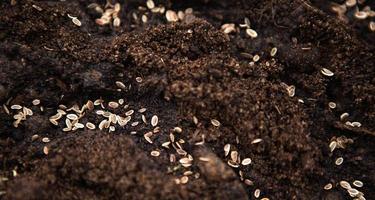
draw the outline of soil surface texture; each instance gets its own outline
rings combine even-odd
[[[375,199],[375,13],[375,1],[276,0],[126,0],[116,1],[94,0],[3,0],[0,6],[0,199],[252,199],[273,200],[286,199],[319,200]]]

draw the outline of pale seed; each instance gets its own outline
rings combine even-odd
[[[178,16],[175,11],[169,10],[167,10],[166,13],[166,18],[168,22],[177,22],[178,20]]]
[[[32,102],[33,105],[36,106],[40,104],[40,100],[38,99],[34,99]]]
[[[214,126],[219,127],[221,124],[218,120],[214,119],[211,119],[211,124]]]
[[[153,127],[157,126],[158,122],[158,116],[154,115],[155,116],[152,116],[151,120],[151,124]]]
[[[155,157],[156,157],[160,156],[160,152],[158,151],[154,151],[156,150],[152,151],[151,150],[151,155]]]
[[[336,159],[335,164],[337,165],[341,165],[343,163],[343,159],[344,158],[340,157]]]
[[[353,185],[359,188],[363,187],[363,182],[359,181],[360,180],[355,180],[353,183]]]
[[[249,158],[244,158],[246,159],[242,160],[241,164],[245,166],[251,164],[251,159]]]
[[[250,28],[246,29],[247,36],[248,35],[252,38],[256,38],[258,35],[256,31]]]
[[[326,76],[330,77],[334,75],[334,73],[328,69],[324,68],[322,68],[321,71],[322,74]]]

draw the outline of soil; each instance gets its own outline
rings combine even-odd
[[[344,180],[352,184],[354,180],[361,180],[365,186],[357,188],[367,200],[375,197],[375,148],[375,68],[374,45],[375,33],[368,30],[367,23],[372,19],[341,21],[330,11],[328,1],[276,0],[227,1],[223,0],[155,1],[155,5],[164,5],[167,10],[182,11],[191,7],[194,12],[175,24],[168,22],[164,14],[154,13],[146,8],[146,1],[121,0],[120,27],[110,25],[100,26],[94,22],[98,15],[86,6],[94,2],[103,7],[107,2],[90,0],[42,1],[23,0],[11,5],[10,1],[1,1],[0,6],[0,100],[0,112],[0,199],[258,199],[253,195],[257,189],[261,190],[259,199],[352,199],[339,182]],[[80,123],[93,122],[96,126],[95,130],[86,128],[66,132],[65,115],[54,126],[49,120],[59,108],[68,113],[77,112],[66,108],[84,106],[88,100],[103,99],[102,108],[86,109],[80,117]],[[114,124],[115,131],[97,128],[104,118],[95,112],[102,109],[123,117],[131,109],[135,110],[130,123],[123,127]],[[233,155],[225,156],[224,147],[231,144],[230,152],[238,152],[240,159],[251,158],[251,164],[231,166],[227,164]],[[21,111],[11,108],[14,104],[31,109],[33,113],[14,127],[14,116]],[[252,29],[256,30],[258,37],[252,38],[237,24],[243,24],[245,16],[250,20]],[[235,23],[237,27],[235,33],[224,34],[220,27],[226,23]],[[344,141],[342,147],[330,152],[329,144],[335,140]],[[111,108],[110,102],[123,99],[125,103],[118,108]],[[179,160],[185,157],[192,159],[191,166],[183,166]],[[76,26],[67,15],[79,18],[83,26]],[[158,116],[158,129],[149,124],[154,115]],[[324,67],[335,74],[327,77],[321,73]],[[375,8],[373,0],[359,6]],[[143,136],[153,131],[151,144]],[[287,89],[295,85],[295,94],[290,96]],[[277,46],[276,56],[270,56],[270,50]],[[147,24],[140,21],[143,14],[148,16]],[[334,163],[340,156],[344,161],[340,166]],[[256,53],[261,57],[259,61],[251,62]],[[166,148],[161,145],[170,140],[173,144]],[[152,156],[150,151],[159,151],[161,156]],[[329,182],[334,186],[329,190],[323,189]],[[329,108],[329,102],[336,102],[336,108]],[[38,105],[32,105],[34,98],[42,102]],[[126,86],[120,89],[116,81],[122,82]],[[353,126],[353,122],[361,122],[361,127]],[[350,116],[339,120],[344,112]],[[147,108],[146,113],[137,112],[142,108]],[[172,131],[179,126],[183,132]],[[42,141],[46,136],[50,141]]]

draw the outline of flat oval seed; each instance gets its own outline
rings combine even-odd
[[[339,183],[342,188],[347,189],[347,190],[351,188],[350,183],[346,181],[340,181],[340,183]]]
[[[328,184],[324,186],[325,191],[326,190],[328,190],[332,189],[332,185],[333,184],[329,183]]]
[[[328,69],[324,68],[322,68],[321,73],[326,76],[330,77],[334,75],[334,73]]]
[[[360,188],[361,187],[363,187],[363,182],[359,181],[360,180],[355,180],[353,183],[353,185]]]
[[[152,151],[151,150],[151,155],[155,157],[156,157],[160,156],[160,152],[158,151],[154,151],[156,150]]]
[[[247,36],[248,35],[252,38],[256,38],[258,35],[256,31],[252,29],[248,28],[249,29],[246,29]]]
[[[87,122],[86,125],[87,128],[93,130],[97,127],[92,123],[91,122]]]
[[[151,124],[153,127],[157,126],[158,122],[158,116],[154,115],[155,116],[152,116],[151,120]]]
[[[221,124],[218,120],[214,119],[211,119],[211,124],[214,126],[219,127]]]
[[[249,158],[244,158],[246,159],[242,160],[241,164],[245,166],[251,164],[251,159]]]
[[[336,159],[335,164],[337,165],[341,165],[343,163],[343,159],[344,158],[340,157]]]
[[[34,99],[32,102],[33,105],[36,106],[40,104],[40,100],[38,99]]]

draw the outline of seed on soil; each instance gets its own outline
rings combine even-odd
[[[353,122],[350,124],[354,127],[361,127],[361,123],[359,122]]]
[[[10,108],[13,110],[18,110],[22,109],[22,106],[18,105],[12,105]]]
[[[82,25],[81,21],[77,18],[72,18],[72,21],[75,25],[80,27]]]
[[[253,181],[249,180],[250,179],[245,179],[244,182],[246,185],[250,186],[254,185]]]
[[[251,144],[255,144],[259,143],[263,141],[261,138],[256,138],[258,139],[254,139],[251,143]]]
[[[251,159],[250,158],[246,158],[242,160],[241,164],[245,166],[251,164]]]
[[[368,13],[364,11],[358,11],[354,13],[355,18],[362,20],[367,18],[368,17]]]
[[[240,166],[235,162],[231,160],[228,160],[227,163],[230,167],[237,168]]]
[[[336,141],[332,141],[329,145],[330,151],[333,152],[337,145],[337,142]]]
[[[286,89],[288,93],[289,96],[292,97],[295,95],[295,86],[293,85],[289,86],[286,88]]]
[[[78,123],[78,122],[74,124],[74,126],[76,129],[80,129],[84,128],[84,125],[82,123]]]
[[[68,114],[67,117],[69,119],[75,121],[73,120],[78,120],[78,116],[75,114]]]
[[[189,179],[188,176],[183,176],[180,180],[181,184],[186,184],[187,183]]]
[[[34,99],[32,102],[33,105],[36,106],[40,104],[40,100],[38,99]]]
[[[375,22],[374,21],[370,21],[372,22],[369,22],[368,29],[369,27],[370,31],[375,32]]]
[[[273,49],[272,47],[270,54],[272,57],[276,55],[277,51],[277,49],[275,46]]]
[[[151,120],[151,124],[153,127],[157,126],[158,122],[158,116],[154,115],[155,116],[152,116]]]
[[[198,118],[195,116],[193,116],[193,122],[196,126],[198,123]]]
[[[226,34],[228,34],[236,31],[235,26],[235,24],[231,23],[229,24],[224,24],[221,26],[221,30]]]
[[[333,185],[330,183],[329,183],[325,185],[324,188],[325,190],[329,190],[332,189]]]
[[[166,148],[169,148],[169,145],[172,143],[169,141],[162,143],[162,146]]]
[[[134,110],[130,110],[126,112],[125,115],[128,116],[132,115],[134,112]]]
[[[259,198],[261,192],[260,189],[256,189],[254,192],[254,196],[255,198]]]
[[[31,141],[34,141],[38,139],[39,137],[39,135],[38,134],[34,134],[31,138]]]
[[[340,120],[344,120],[345,118],[349,117],[349,113],[344,113],[340,115]]]
[[[329,77],[333,76],[335,74],[333,72],[326,68],[322,68],[321,71],[322,74]]]
[[[250,28],[246,29],[247,36],[248,35],[252,38],[256,38],[258,35],[256,31]]]
[[[199,157],[199,160],[205,162],[209,162],[210,160],[210,158],[206,157]]]
[[[360,180],[355,180],[353,183],[354,186],[359,188],[363,187],[363,182],[359,181]]]
[[[111,101],[111,102],[108,103],[108,106],[114,109],[118,108],[119,106],[120,105],[116,102]]]
[[[144,108],[142,108],[138,110],[139,113],[143,113],[148,109]]]
[[[120,105],[123,105],[125,101],[123,100],[125,99],[119,99],[118,102]]]
[[[254,54],[253,61],[256,62],[260,60],[260,57],[257,53],[255,56]]]
[[[135,122],[134,122],[130,125],[133,127],[137,126],[138,124],[139,126],[139,122],[137,121]]]
[[[121,23],[121,21],[119,17],[115,17],[113,21],[113,26],[115,27],[119,27]]]
[[[185,157],[183,158],[182,158],[178,161],[182,164],[187,164],[191,163],[191,160],[189,158]]]
[[[87,128],[91,130],[94,130],[96,127],[93,123],[89,122],[87,122],[86,125]]]
[[[329,108],[334,109],[336,108],[336,103],[332,102],[329,102],[328,104]]]
[[[115,85],[121,89],[126,90],[126,87],[124,83],[120,81],[116,81],[115,83],[117,84]]]
[[[238,152],[236,151],[232,151],[230,155],[231,159],[233,162],[237,162],[238,158]]]
[[[99,124],[99,129],[102,130],[103,130],[108,122],[107,120],[102,120]]]
[[[43,153],[46,155],[48,155],[49,151],[49,148],[46,146],[44,146],[43,149]]]
[[[153,151],[151,151],[151,156],[157,157],[160,156],[160,152],[155,150]]]
[[[10,112],[8,108],[5,104],[3,104],[3,108],[6,114],[10,115]]]
[[[218,120],[214,119],[211,119],[211,124],[216,127],[219,127],[221,124]]]
[[[357,197],[355,196],[359,195],[359,191],[357,189],[351,188],[347,190],[347,191],[351,197]]]
[[[143,23],[147,23],[148,19],[149,18],[145,15],[142,15],[141,19]]]
[[[340,165],[343,163],[343,159],[344,158],[340,157],[336,159],[335,164],[339,166]]]
[[[44,137],[43,139],[42,137],[42,142],[46,143],[50,142],[50,139],[48,137]]]
[[[181,133],[182,132],[182,128],[180,127],[174,127],[173,131],[176,133]]]
[[[155,5],[153,0],[147,0],[146,4],[148,8],[148,9],[152,9],[156,6]]]
[[[224,147],[225,157],[229,155],[230,149],[231,145],[230,147],[230,144],[226,144]]]
[[[140,83],[144,80],[140,77],[136,77],[135,81],[136,79],[136,82]]]
[[[175,11],[169,10],[167,10],[166,13],[166,18],[168,22],[177,22],[178,20],[178,16]]]
[[[356,5],[357,4],[357,0],[346,0],[345,3],[346,6],[348,7],[352,7]]]

